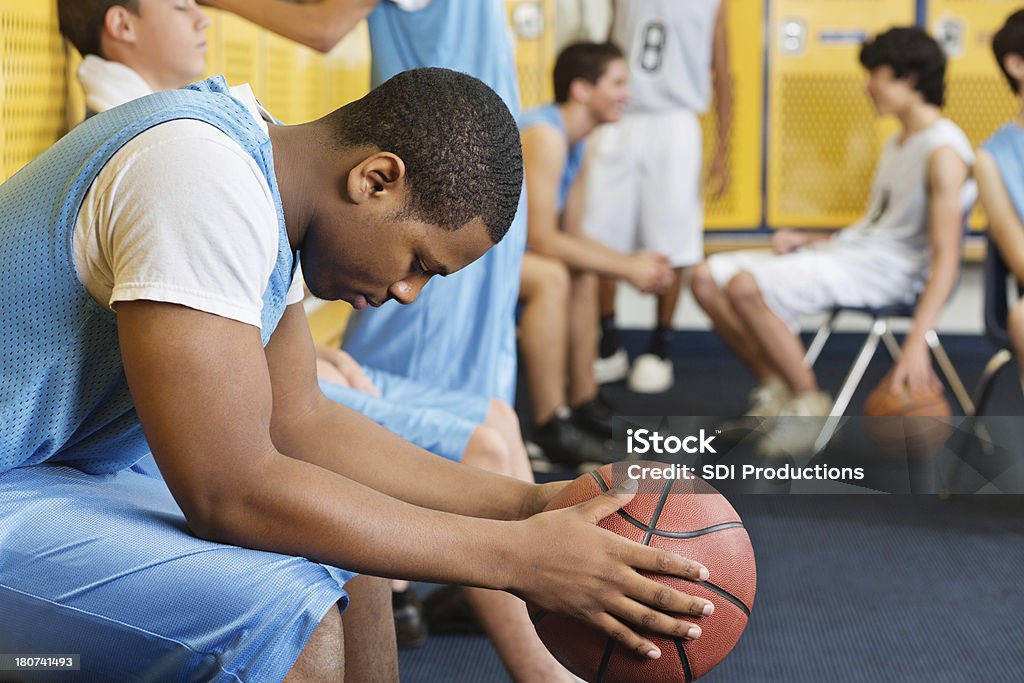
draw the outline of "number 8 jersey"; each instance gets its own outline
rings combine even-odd
[[[629,59],[631,99],[628,110],[645,113],[656,113],[682,109],[701,114],[708,108],[711,92],[711,59],[715,24],[721,0],[618,0],[616,4],[611,37]]]

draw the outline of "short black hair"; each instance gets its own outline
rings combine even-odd
[[[421,68],[399,73],[360,99],[324,117],[337,143],[346,148],[371,146],[398,155],[405,165],[410,197],[404,215],[451,230],[461,228],[474,219],[481,218],[493,243],[499,242],[509,228],[515,214],[522,187],[523,163],[518,129],[509,108],[491,88],[469,75],[441,68]]]
[[[568,102],[571,84],[576,79],[582,79],[592,84],[596,83],[605,72],[609,63],[617,59],[623,59],[623,54],[620,48],[611,43],[578,42],[569,45],[560,52],[555,63],[553,73],[554,95],[556,103]]]
[[[139,0],[58,0],[58,8],[59,30],[83,56],[90,55],[102,56],[101,47],[106,14],[112,7],[121,6],[134,14],[139,14]]]
[[[939,44],[922,29],[914,27],[897,27],[879,34],[862,45],[859,58],[862,65],[870,71],[883,66],[890,66],[896,78],[913,78],[915,90],[921,93],[926,102],[941,107],[944,103],[946,56]]]
[[[993,35],[992,47],[998,64],[1014,93],[1020,94],[1020,85],[1007,71],[1004,65],[1005,57],[1010,54],[1015,54],[1024,58],[1024,10],[1018,10],[1009,16],[1002,27]]]

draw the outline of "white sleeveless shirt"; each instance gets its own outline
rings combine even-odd
[[[838,233],[837,239],[844,243],[869,248],[881,262],[898,263],[907,268],[924,270],[930,261],[928,162],[938,148],[949,147],[971,168],[974,163],[973,149],[964,132],[949,119],[942,118],[927,128],[914,134],[900,144],[898,133],[889,139],[883,149],[872,186],[867,213],[862,219]],[[965,212],[973,205],[977,195],[975,181],[969,178],[961,192],[961,202]]]
[[[708,108],[711,92],[711,60],[715,24],[720,4],[720,0],[617,0],[611,38],[625,53],[629,64],[631,96],[629,111],[643,113],[659,113],[682,109],[701,114]]]

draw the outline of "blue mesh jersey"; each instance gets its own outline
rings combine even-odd
[[[130,396],[119,351],[116,318],[91,298],[78,278],[72,257],[71,240],[78,211],[93,180],[114,154],[130,140],[151,127],[174,119],[195,119],[213,125],[236,141],[255,161],[266,177],[278,210],[279,254],[263,298],[261,329],[264,345],[282,316],[295,261],[286,234],[269,138],[242,103],[231,96],[222,78],[216,77],[181,90],[155,94],[92,117],[0,186],[0,317],[4,322],[0,329],[0,472],[47,461],[68,464],[89,473],[108,473],[129,467],[149,451]]]
[[[349,323],[343,347],[363,364],[443,388],[456,389],[513,402],[516,370],[514,314],[518,294],[519,270],[526,242],[525,197],[521,197],[518,213],[507,235],[481,259],[447,278],[434,278],[424,289],[415,303],[404,308],[392,300],[379,309],[354,312]],[[408,12],[384,1],[369,17],[374,87],[399,72],[417,67],[436,66],[462,71],[481,79],[500,95],[515,115],[519,110],[516,72],[503,0],[435,0],[424,9]]]
[[[581,170],[585,148],[585,140],[579,140],[576,144],[569,146],[568,139],[561,111],[556,103],[550,103],[525,111],[519,119],[519,129],[524,132],[535,125],[544,124],[554,127],[563,137],[568,148],[566,162],[560,182],[558,197],[558,207],[559,212],[563,211],[571,188]]]
[[[1024,129],[1015,123],[1007,123],[982,144],[982,148],[993,156],[1018,216],[1024,220]]]

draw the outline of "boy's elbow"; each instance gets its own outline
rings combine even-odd
[[[243,488],[234,483],[229,483],[223,480],[221,484],[208,484],[177,497],[190,531],[197,537],[207,541],[234,544],[244,543],[244,534],[246,515],[245,511],[246,506]]]

